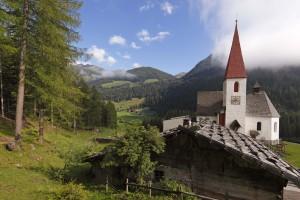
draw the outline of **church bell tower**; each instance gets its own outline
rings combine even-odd
[[[230,128],[234,130],[237,130],[242,133],[245,133],[246,106],[246,96],[247,76],[243,59],[239,38],[238,28],[237,27],[237,20],[236,24],[232,44],[225,73],[223,85],[223,105],[225,108],[225,126]]]

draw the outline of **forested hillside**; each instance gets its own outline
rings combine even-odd
[[[102,95],[104,99],[114,101],[129,100],[132,98],[142,98],[148,96],[157,101],[163,91],[171,84],[177,80],[174,76],[152,67],[139,67],[141,68],[132,69],[122,73],[117,71],[113,72],[113,76],[109,76],[107,77],[103,76],[94,81],[90,81],[89,85],[96,88]]]

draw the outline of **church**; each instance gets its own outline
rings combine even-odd
[[[279,140],[279,120],[280,116],[266,93],[257,82],[254,86],[251,91],[247,93],[247,75],[240,45],[238,29],[236,24],[231,48],[228,60],[223,83],[223,91],[202,91],[197,93],[197,115],[201,118],[207,118],[221,125],[244,134],[248,135],[257,139],[272,143],[277,143]]]
[[[197,94],[197,108],[196,112],[197,116],[197,120],[192,120],[190,116],[185,116],[177,117],[166,120],[163,121],[163,131],[164,131],[176,128],[180,125],[190,124],[194,121],[199,121],[202,119],[208,119],[218,124],[247,135],[270,144],[278,144],[279,140],[279,121],[280,115],[266,93],[262,88],[258,82],[247,92],[247,75],[242,53],[237,25],[236,23],[232,44],[226,68],[223,84],[223,91],[199,91]]]

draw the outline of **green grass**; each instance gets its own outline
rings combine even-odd
[[[157,79],[148,79],[144,81],[144,84],[147,84],[159,82],[159,80]]]
[[[286,148],[286,152],[284,156],[284,159],[292,165],[296,167],[296,168],[300,168],[300,144],[288,142],[284,142],[287,144]]]
[[[104,88],[111,88],[118,87],[123,85],[128,84],[131,86],[132,86],[135,84],[130,81],[113,81],[111,82],[102,84],[101,86]]]
[[[144,102],[144,98],[133,98],[130,100],[118,102],[115,102],[115,104],[117,111],[128,111],[129,108],[136,106],[136,107],[142,105]]]
[[[45,131],[45,140],[44,144],[39,144],[37,132],[32,128],[25,129],[22,135],[22,149],[18,151],[10,152],[5,149],[4,145],[0,145],[0,200],[34,200],[47,199],[56,191],[65,187],[61,180],[56,178],[55,175],[58,171],[62,170],[66,161],[62,155],[69,151],[76,151],[76,149],[84,149],[92,145],[94,152],[98,152],[105,146],[94,142],[95,137],[109,137],[123,135],[128,126],[137,126],[142,124],[142,116],[138,113],[131,113],[124,111],[118,113],[118,128],[115,130],[101,127],[99,133],[88,131],[79,131],[76,133],[58,128],[47,128]],[[90,169],[90,164],[81,164],[72,170],[70,176],[79,183],[84,184],[90,200],[105,199],[117,199],[121,198],[126,199],[123,193],[115,192],[112,194],[107,194],[91,181],[86,175]],[[13,138],[13,126],[0,119],[0,137]],[[126,102],[122,102],[123,105],[131,105],[144,101],[139,99],[133,99],[130,103]]]
[[[38,143],[36,133],[29,130],[25,131],[22,136],[23,140],[21,150],[12,152],[7,151],[3,145],[0,146],[0,200],[33,200],[48,199],[47,197],[53,192],[63,187],[62,182],[54,178],[52,173],[60,170],[64,167],[65,161],[62,157],[63,152],[69,151],[70,149],[81,148],[83,149],[87,146],[93,145],[96,152],[100,150],[105,146],[94,143],[94,138],[98,136],[98,134],[90,132],[80,132],[77,134],[61,129],[46,130],[44,145]],[[1,121],[0,126],[0,136],[13,137],[13,132],[12,128]],[[80,173],[86,172],[89,168],[88,164],[82,164],[79,169]],[[87,190],[90,197],[96,196],[94,191]],[[101,195],[97,195],[100,199]]]

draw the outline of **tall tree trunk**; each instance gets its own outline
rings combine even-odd
[[[44,116],[43,109],[40,109],[39,112],[39,141],[42,145],[43,144],[44,138],[44,119],[43,114]]]
[[[77,126],[75,114],[74,113],[73,120],[73,130],[75,134],[76,132],[76,130]]]
[[[54,126],[54,122],[53,109],[53,104],[51,101],[51,125],[52,129]]]
[[[34,100],[34,103],[33,112],[35,118],[37,115],[37,103],[35,98]]]
[[[4,109],[4,104],[3,89],[3,81],[2,70],[1,55],[0,57],[0,91],[1,95],[0,93],[1,108],[1,115],[4,119],[5,116]]]
[[[23,125],[23,112],[24,102],[25,82],[25,61],[27,45],[27,28],[28,24],[29,6],[29,0],[24,0],[23,11],[23,21],[22,30],[21,47],[20,54],[19,75],[19,79],[18,90],[17,99],[16,114],[16,118],[15,137],[16,141],[20,140],[20,136]]]

